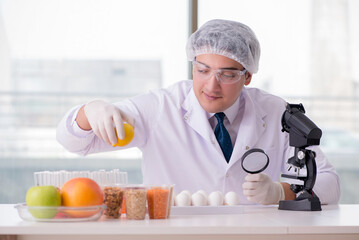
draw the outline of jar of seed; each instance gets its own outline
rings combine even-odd
[[[104,198],[104,203],[106,206],[106,210],[105,208],[104,214],[106,218],[115,219],[119,218],[121,215],[122,209],[122,205],[124,192],[122,188],[117,186],[107,186],[103,188]]]

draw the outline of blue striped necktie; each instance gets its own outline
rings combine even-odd
[[[228,132],[223,123],[223,122],[225,115],[223,112],[218,112],[220,113],[216,113],[215,116],[217,118],[218,122],[214,132],[218,142],[221,148],[225,158],[228,164],[233,150],[233,148],[230,136]]]

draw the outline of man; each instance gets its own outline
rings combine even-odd
[[[258,89],[244,87],[250,84],[253,74],[257,72],[260,53],[260,45],[255,35],[250,28],[241,23],[224,20],[212,20],[205,24],[189,38],[187,45],[187,55],[189,60],[193,62],[193,80],[181,81],[165,89],[158,90],[120,102],[112,104],[97,100],[71,110],[59,124],[57,132],[58,141],[69,151],[84,155],[104,151],[112,151],[122,149],[111,145],[117,142],[115,128],[120,139],[124,138],[123,121],[128,122],[135,127],[135,136],[131,143],[125,147],[138,147],[143,153],[142,171],[145,184],[161,184],[168,183],[175,184],[175,191],[187,190],[194,192],[201,189],[210,192],[218,190],[224,193],[233,191],[239,194],[241,204],[259,203],[264,204],[276,204],[281,200],[295,199],[295,195],[289,188],[289,182],[278,182],[280,173],[286,171],[286,160],[293,155],[293,149],[289,146],[288,133],[281,133],[281,117],[285,109],[285,101]],[[337,203],[340,193],[338,176],[319,148],[313,147],[317,155],[317,179],[314,190],[323,203]],[[240,159],[245,152],[253,148],[259,148],[264,150],[270,158],[270,163],[264,173],[254,174],[246,174],[241,167]]]

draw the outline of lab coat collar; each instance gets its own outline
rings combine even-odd
[[[213,141],[214,134],[212,129],[208,120],[208,114],[202,107],[198,101],[194,93],[193,89],[192,87],[189,93],[182,104],[182,108],[186,111],[183,117],[188,124],[206,140],[210,142]]]
[[[189,93],[182,104],[182,107],[185,111],[183,117],[189,126],[200,135],[201,135],[204,140],[210,145],[212,145],[214,149],[213,153],[216,153],[219,161],[217,161],[217,158],[213,158],[215,164],[224,170],[226,170],[228,166],[227,162],[226,162],[221,149],[218,143],[212,128],[208,120],[209,114],[202,107],[198,101],[194,93],[193,89],[192,87]]]
[[[247,150],[254,148],[256,144],[265,130],[266,124],[264,119],[267,113],[259,104],[258,105],[252,97],[248,92],[246,88],[243,88],[240,97],[240,101],[244,101],[244,112],[242,120],[238,130],[236,141],[230,161],[228,165],[228,169],[239,160]]]

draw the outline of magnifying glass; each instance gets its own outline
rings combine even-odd
[[[254,174],[259,173],[265,170],[267,167],[269,163],[269,159],[268,155],[261,149],[256,148],[252,149],[251,149],[244,153],[244,154],[241,159],[241,163],[243,170],[247,172],[247,173]]]

